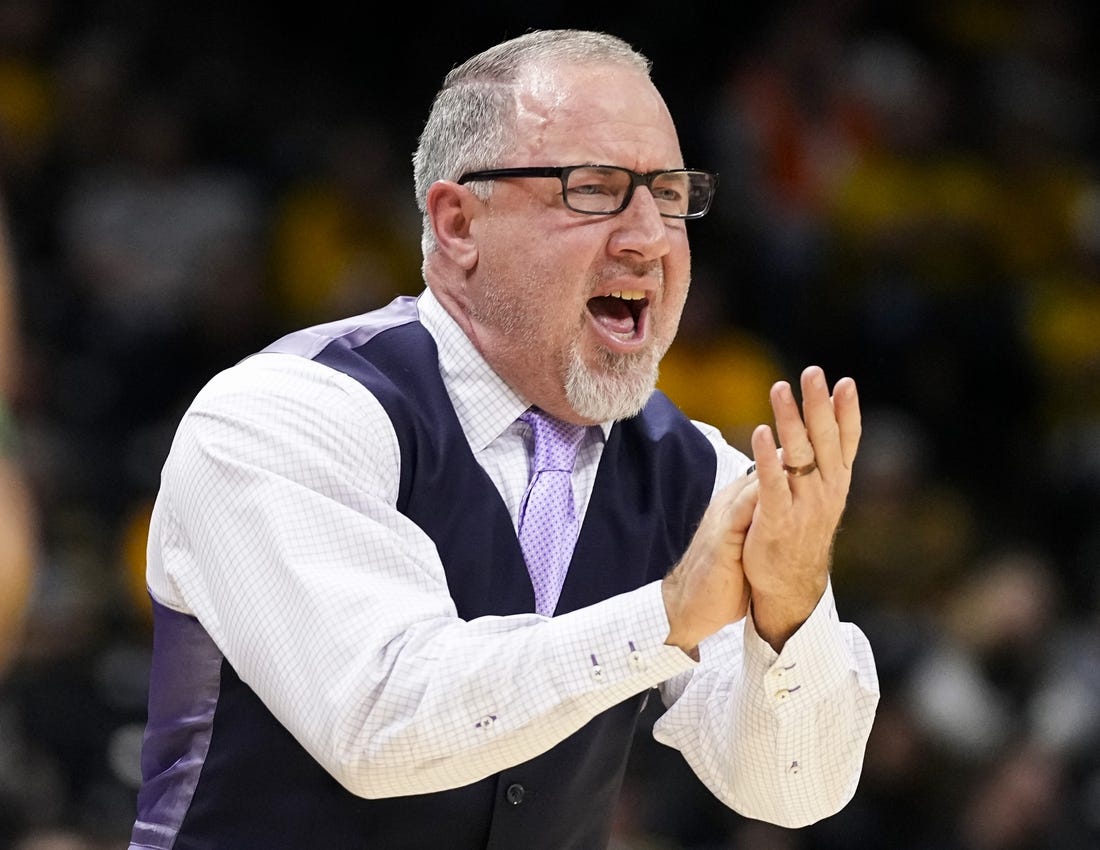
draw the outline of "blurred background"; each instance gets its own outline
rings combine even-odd
[[[680,129],[687,164],[721,173],[716,208],[691,226],[696,276],[681,333],[662,370],[661,384],[691,415],[715,423],[739,446],[768,415],[767,386],[813,362],[860,382],[866,428],[833,571],[840,612],[870,635],[884,691],[857,796],[842,813],[799,831],[741,819],[712,800],[674,753],[639,735],[616,825],[615,850],[1090,849],[1100,846],[1100,206],[1097,17],[1092,0],[934,0],[918,3],[776,1],[746,12],[726,3],[547,2],[528,12],[507,1],[352,11],[328,0],[274,7],[195,0],[185,5],[137,0],[0,0],[0,750],[0,849],[109,850],[125,847],[133,817],[150,643],[143,557],[148,512],[171,436],[184,407],[210,375],[297,326],[370,309],[422,287],[410,155],[441,77],[467,55],[534,26],[608,28],[647,52]]]

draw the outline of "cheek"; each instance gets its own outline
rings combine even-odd
[[[596,275],[594,269],[597,265],[590,246],[586,244],[572,246],[560,239],[536,239],[532,242],[540,242],[521,252],[524,264],[522,272],[526,278],[531,292],[540,294],[540,304],[550,321],[557,326],[574,324],[582,313],[595,285]]]
[[[660,329],[663,333],[674,334],[678,326],[689,292],[690,284],[690,257],[678,263],[667,263],[665,270],[665,288],[661,313],[659,320]]]

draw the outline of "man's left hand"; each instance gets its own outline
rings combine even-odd
[[[757,633],[777,651],[815,609],[827,586],[834,538],[849,492],[852,468],[861,434],[861,416],[855,382],[850,377],[839,380],[831,396],[822,368],[810,365],[801,373],[802,412],[787,381],[774,383],[770,393],[780,450],[770,427],[759,425],[751,437],[759,484],[759,497],[744,546],[744,571],[751,590],[752,617]]]

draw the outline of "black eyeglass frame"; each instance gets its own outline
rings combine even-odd
[[[643,174],[621,166],[594,164],[584,164],[564,167],[542,166],[516,167],[466,172],[456,182],[461,185],[473,181],[487,181],[506,178],[555,177],[560,180],[563,203],[570,210],[587,215],[615,215],[626,209],[632,199],[635,189],[641,184],[653,192],[653,181],[664,175],[681,173],[706,175],[710,181],[706,204],[701,211],[679,215],[672,213],[659,213],[664,217],[682,220],[693,220],[705,216],[712,204],[718,181],[717,173],[694,169],[660,169]],[[574,171],[585,168],[608,169],[627,174],[631,180],[620,206],[612,210],[587,210],[574,208],[569,202],[567,188],[569,175]]]

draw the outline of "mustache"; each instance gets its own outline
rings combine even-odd
[[[646,288],[663,289],[664,277],[664,267],[659,259],[652,260],[619,260],[615,264],[601,270],[597,278],[593,281],[592,290],[596,291],[607,281],[628,277],[633,277],[653,281],[653,285]]]

